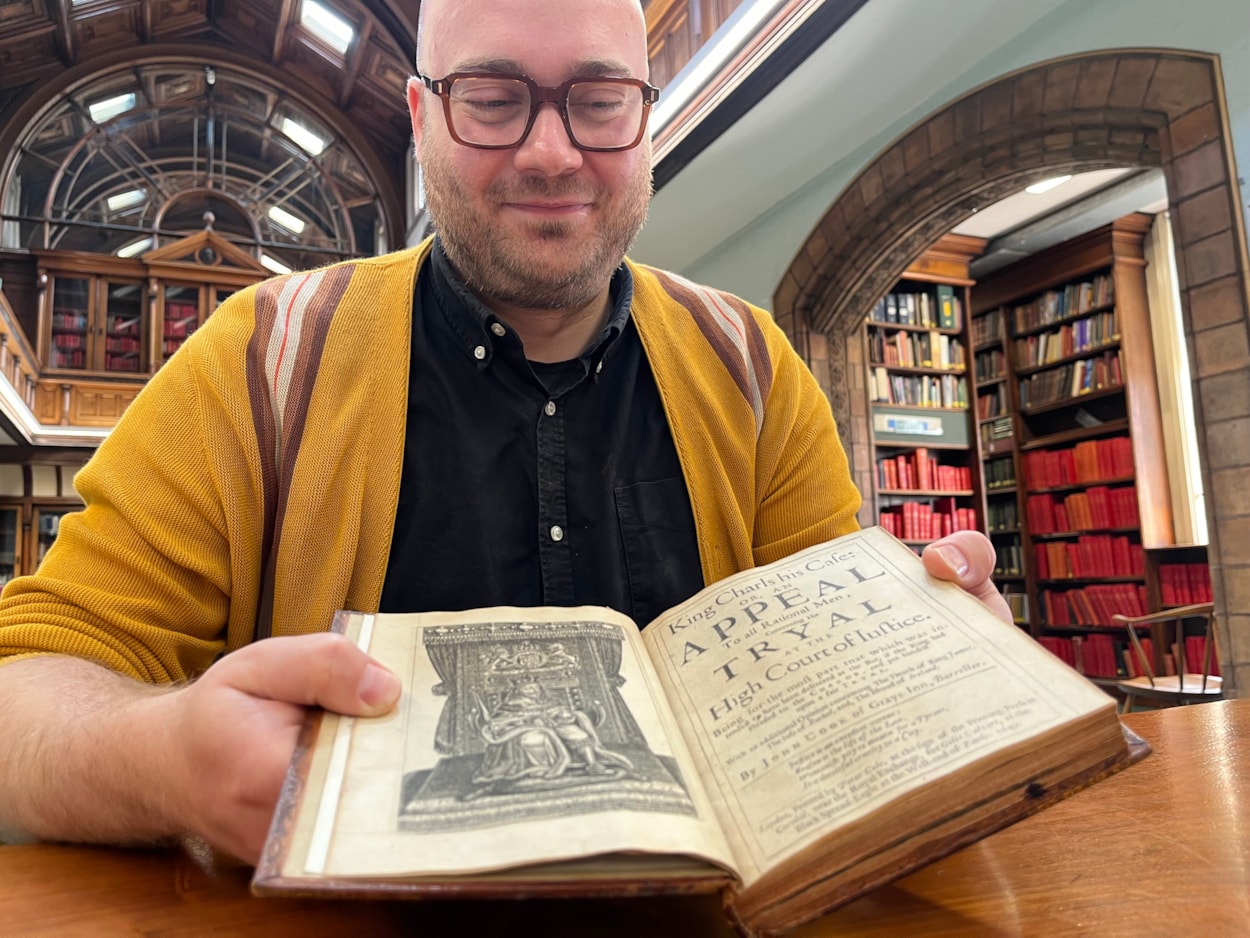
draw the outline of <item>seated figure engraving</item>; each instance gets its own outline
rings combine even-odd
[[[455,629],[436,627],[423,630],[420,649],[439,676],[432,693],[445,699],[430,737],[428,724],[414,721],[396,823],[401,830],[420,832],[465,830],[542,816],[567,816],[607,811],[638,811],[694,816],[695,809],[671,755],[653,750],[623,691],[628,680],[622,673],[623,629],[619,625],[591,620],[559,623],[493,621]]]
[[[523,779],[551,780],[589,776],[621,776],[634,767],[628,758],[605,747],[599,737],[593,720],[587,712],[555,701],[539,682],[528,681],[519,685],[491,712],[478,700],[480,712],[479,732],[486,746],[479,766],[472,776],[473,789],[463,795],[467,799],[481,797],[505,785],[509,789]],[[537,782],[532,787],[546,787]]]

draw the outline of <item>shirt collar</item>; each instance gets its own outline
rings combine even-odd
[[[514,330],[489,309],[465,284],[447,257],[440,240],[436,236],[430,256],[431,284],[441,312],[465,353],[483,369],[489,366],[495,354],[510,350],[521,355],[522,345]],[[604,358],[624,329],[629,319],[633,293],[632,273],[623,262],[614,273],[610,285],[612,307],[609,318],[602,331],[579,358],[589,371],[599,374]]]

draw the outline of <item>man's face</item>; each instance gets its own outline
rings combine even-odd
[[[610,278],[645,219],[651,191],[650,148],[647,140],[631,151],[588,153],[573,147],[556,108],[543,105],[524,143],[510,150],[483,150],[460,145],[449,136],[440,99],[417,84],[408,88],[419,157],[423,167],[427,204],[449,257],[470,288],[485,298],[532,310],[583,307],[605,291]],[[643,18],[631,0],[427,0],[420,67],[434,79],[456,71],[491,69],[525,74],[543,86],[555,86],[576,75],[646,78],[647,64]]]

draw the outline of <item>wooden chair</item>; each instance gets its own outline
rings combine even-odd
[[[1176,607],[1141,617],[1132,617],[1116,614],[1112,617],[1115,622],[1125,626],[1141,672],[1140,676],[1117,682],[1117,687],[1125,696],[1122,712],[1130,712],[1135,698],[1140,697],[1156,701],[1158,706],[1172,706],[1220,699],[1223,693],[1221,676],[1210,674],[1215,653],[1215,616],[1212,602]],[[1138,634],[1138,626],[1165,625],[1170,622],[1174,624],[1168,639],[1175,642],[1173,646],[1177,675],[1155,675],[1154,664],[1145,652]],[[1190,671],[1187,666],[1185,643],[1185,622],[1196,618],[1204,619],[1204,649],[1200,671]]]

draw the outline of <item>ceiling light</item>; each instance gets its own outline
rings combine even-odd
[[[136,95],[132,92],[105,99],[88,105],[88,110],[93,121],[98,124],[104,123],[111,118],[134,108],[136,103]]]
[[[260,263],[269,270],[277,274],[287,274],[291,273],[291,268],[283,264],[274,258],[267,254],[262,253],[260,259]]]
[[[300,123],[288,117],[284,117],[280,122],[279,129],[299,146],[313,156],[317,156],[324,151],[327,142]]]
[[[125,258],[133,257],[146,251],[152,245],[152,237],[137,240],[118,248],[115,253],[119,256]]]
[[[141,203],[146,199],[146,192],[141,189],[135,189],[107,197],[106,203],[110,212],[119,212],[132,207]]]
[[[1065,183],[1071,179],[1072,174],[1055,177],[1026,187],[1025,192],[1035,195],[1039,195],[1049,191]]]
[[[345,53],[355,36],[355,32],[351,24],[343,18],[315,0],[303,0],[300,16],[300,24],[340,54]]]
[[[301,234],[306,226],[305,222],[292,214],[277,206],[273,206],[268,211],[268,217],[277,224],[289,231],[297,235]]]

